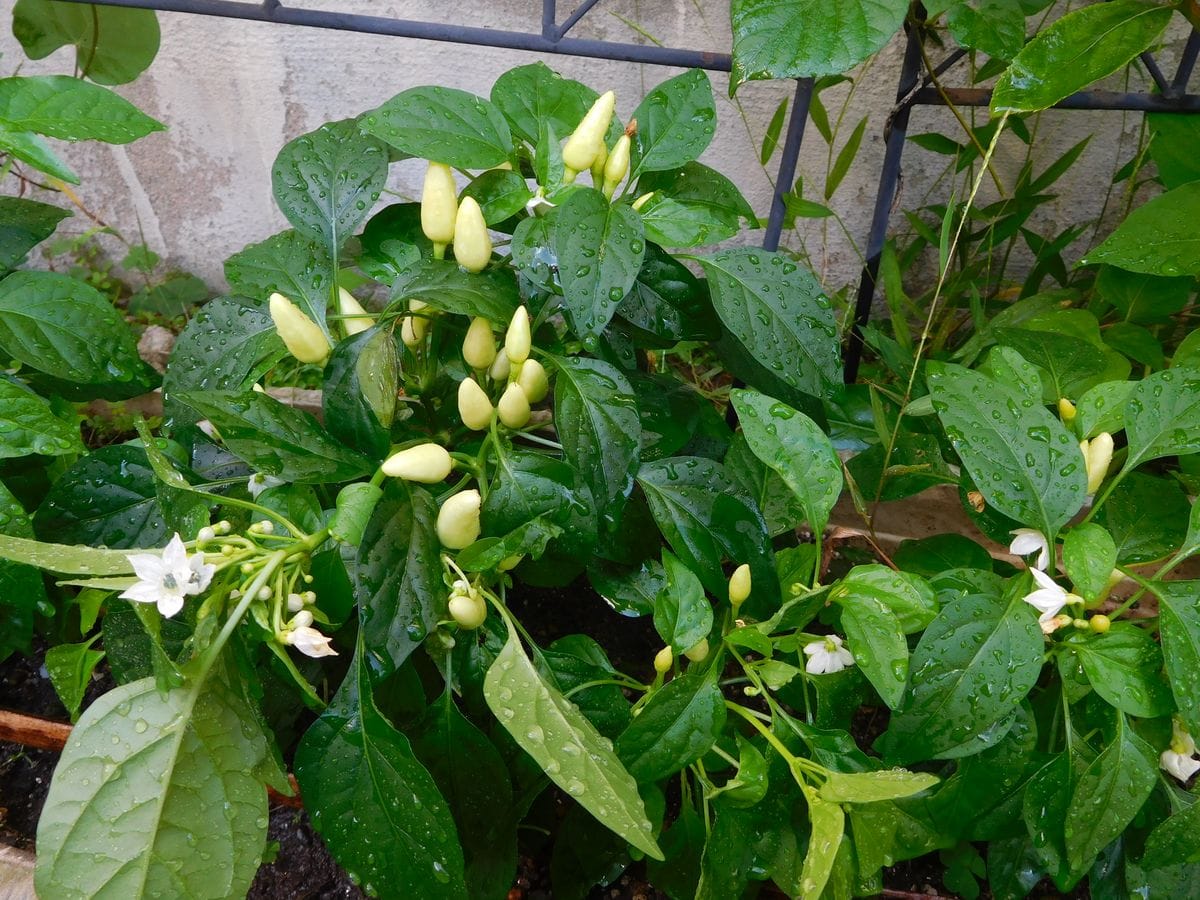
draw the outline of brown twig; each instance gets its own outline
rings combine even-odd
[[[26,747],[43,750],[62,751],[72,731],[70,724],[0,709],[0,741],[19,744]],[[288,778],[294,794],[289,797],[267,788],[270,803],[295,808],[302,808],[302,802],[295,777],[289,773]]]

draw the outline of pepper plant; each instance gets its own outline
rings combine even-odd
[[[276,200],[293,228],[234,254],[225,267],[232,294],[210,301],[181,334],[163,380],[165,428],[65,465],[33,516],[35,535],[0,536],[0,556],[49,571],[81,615],[80,670],[88,673],[95,618],[118,686],[83,712],[57,770],[39,828],[38,891],[45,896],[241,896],[265,851],[268,787],[290,794],[290,766],[307,810],[337,860],[374,896],[502,897],[514,879],[519,825],[544,822],[549,797],[567,803],[550,860],[556,894],[580,896],[636,860],[671,897],[736,898],[768,878],[792,897],[876,894],[884,866],[940,850],[963,888],[985,870],[993,896],[1023,896],[1045,875],[1064,891],[1088,878],[1093,890],[1181,896],[1195,878],[1194,774],[1200,620],[1196,583],[1169,579],[1200,547],[1186,461],[1200,450],[1199,377],[1182,342],[1170,366],[1137,373],[1101,354],[1088,328],[1075,374],[1042,335],[1068,328],[982,329],[973,349],[918,347],[895,381],[873,386],[870,418],[848,421],[835,310],[814,275],[790,254],[743,247],[705,250],[757,221],[733,182],[697,161],[713,137],[716,110],[706,75],[690,71],[658,85],[622,121],[617,100],[533,63],[500,76],[487,99],[439,87],[414,87],[356,118],[329,123],[285,145],[272,170]],[[842,495],[868,519],[874,500],[954,483],[982,529],[1028,563],[996,560],[982,544],[950,534],[912,542],[836,573],[827,566],[826,527]],[[545,639],[527,599],[551,587],[581,623],[619,614],[643,618],[661,650],[636,660],[584,633]],[[1100,250],[1121,274],[1178,249],[1130,218]],[[320,419],[274,397],[277,374],[302,364],[323,387]],[[392,164],[424,167],[423,200],[375,208]],[[948,258],[967,223],[982,168],[965,205],[946,212]],[[724,373],[699,379],[685,353]]]

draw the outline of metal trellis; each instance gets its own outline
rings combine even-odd
[[[559,24],[556,0],[542,0],[540,31],[516,31],[392,17],[299,8],[272,0],[64,0],[68,2],[135,8],[328,29],[554,54],[728,72],[731,68],[731,55],[722,52],[572,37],[568,33],[598,5],[600,0],[582,0]],[[891,210],[896,198],[910,113],[916,105],[989,106],[992,95],[989,89],[934,86],[931,77],[920,78],[922,32],[910,25],[898,84],[897,105],[891,112],[885,134],[885,149],[867,242],[867,250],[845,354],[845,382],[856,380],[863,348],[861,329],[869,322]],[[1173,77],[1169,81],[1150,52],[1141,54],[1141,61],[1159,93],[1096,91],[1077,92],[1055,105],[1057,109],[1150,111],[1200,113],[1200,96],[1186,90],[1200,53],[1200,34],[1192,29]],[[786,197],[791,192],[814,89],[813,78],[800,78],[797,83],[777,173],[773,200],[763,240],[764,249],[777,250],[786,220]],[[956,50],[933,70],[936,77],[947,71],[968,54]]]

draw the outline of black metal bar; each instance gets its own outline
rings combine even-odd
[[[542,36],[547,39],[554,39],[557,34],[556,17],[556,0],[543,0],[542,15]]]
[[[778,249],[782,232],[786,209],[785,196],[791,189],[795,178],[797,164],[814,90],[814,80],[810,78],[798,79],[784,145],[778,170],[773,199],[763,243],[763,250],[774,251]]]
[[[849,384],[856,380],[864,345],[861,330],[869,320],[891,210],[899,182],[901,162],[912,105],[903,105],[898,108],[890,121],[885,140],[885,154],[867,243],[866,258],[857,295],[852,326],[848,338],[844,359],[844,381]],[[920,35],[909,27],[905,52],[897,93],[898,102],[909,96],[917,82],[920,63]]]
[[[1183,94],[1189,82],[1200,51],[1200,33],[1193,29],[1186,43],[1168,95],[1174,97]]]
[[[1167,81],[1165,76],[1150,51],[1145,51],[1140,54],[1140,59],[1149,74],[1161,93],[1166,94],[1170,94],[1170,85]]]
[[[1156,94],[1097,91],[1085,91],[1071,95],[1053,106],[1057,109],[1084,110],[1094,111],[1099,110],[1157,111],[1174,112],[1200,112],[1200,95],[1191,94],[1171,97]],[[991,90],[971,88],[945,88],[945,94],[955,106],[989,107],[991,99]],[[934,88],[922,88],[916,92],[914,103],[926,105],[943,105],[944,101]]]
[[[556,33],[558,40],[562,38],[600,1],[598,0],[584,0],[580,4],[568,17],[561,27],[558,28]]]
[[[699,68],[715,71],[730,71],[731,61],[729,54],[681,48],[672,48],[588,39],[566,38],[558,40],[538,34],[477,27],[278,6],[270,11],[261,4],[236,0],[63,0],[74,3],[98,2],[102,5],[159,10],[247,20],[485,46],[553,54],[606,59],[682,68]]]

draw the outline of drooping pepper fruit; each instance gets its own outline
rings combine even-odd
[[[615,109],[615,93],[609,90],[596,100],[580,124],[564,144],[562,156],[565,168],[564,183],[572,183],[579,172],[590,169],[600,152]]]
[[[375,324],[375,320],[367,312],[353,295],[344,288],[339,287],[338,296],[338,304],[339,312],[342,317],[342,325],[347,336],[352,336],[367,330]]]
[[[547,376],[544,368],[538,360],[529,357],[522,365],[516,382],[523,390],[530,404],[538,403],[547,395],[549,388]]]
[[[487,429],[490,424],[494,410],[489,398],[480,385],[472,377],[467,377],[460,383],[457,396],[458,410],[464,425],[473,430],[480,431]]]
[[[464,197],[458,208],[454,229],[454,251],[456,261],[469,272],[476,273],[485,269],[491,259],[492,243],[482,211],[475,199],[471,197]]]
[[[421,204],[421,222],[423,234],[434,244],[434,254],[438,259],[443,258],[446,246],[454,240],[457,209],[457,187],[450,167],[442,163],[430,162],[425,175]]]
[[[488,369],[496,359],[497,353],[497,348],[490,321],[483,317],[474,317],[468,329],[462,347],[462,354],[465,362],[473,369],[482,371]]]
[[[521,364],[528,358],[531,346],[531,331],[529,315],[525,307],[521,306],[514,314],[507,329],[505,339],[505,353],[510,363],[515,366]]]
[[[279,293],[272,293],[269,300],[269,310],[277,331],[288,350],[297,360],[306,363],[322,364],[328,358],[330,351],[330,344],[323,331],[291,300]]]
[[[531,414],[529,400],[519,383],[513,382],[508,385],[497,405],[497,409],[500,420],[507,428],[517,429],[524,427],[529,421]]]
[[[443,481],[449,475],[453,465],[452,459],[445,448],[436,443],[423,443],[397,452],[388,458],[381,466],[382,471],[389,476],[420,483],[433,484]]]
[[[463,491],[448,498],[440,508],[436,524],[436,532],[441,543],[448,549],[459,550],[468,547],[478,539],[481,530],[480,519],[481,495],[477,489]]]
[[[623,134],[618,140],[607,160],[604,168],[603,193],[606,198],[611,200],[616,189],[625,178],[629,171],[631,139],[628,134]]]

